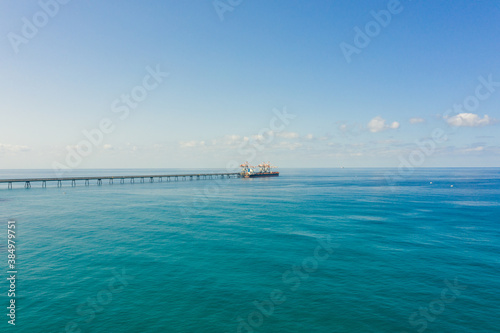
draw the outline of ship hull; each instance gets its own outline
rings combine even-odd
[[[244,176],[246,177],[244,178],[253,178],[268,177],[279,176],[279,172],[271,172],[267,173],[267,172],[265,173],[256,173]]]

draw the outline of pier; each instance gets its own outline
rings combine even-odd
[[[32,183],[40,183],[42,188],[46,188],[48,182],[56,182],[57,187],[62,187],[63,182],[71,182],[71,186],[73,187],[77,185],[77,181],[83,182],[84,186],[89,186],[91,182],[95,180],[98,186],[102,185],[103,180],[108,182],[111,186],[116,181],[123,185],[126,181],[132,184],[134,184],[136,180],[140,183],[150,182],[150,183],[167,181],[192,180],[226,178],[237,178],[241,177],[240,173],[205,173],[203,174],[183,174],[161,175],[141,175],[127,176],[79,177],[44,178],[7,179],[0,179],[0,183],[7,183],[7,188],[12,189],[13,183],[24,183],[24,187],[28,189],[32,187]]]

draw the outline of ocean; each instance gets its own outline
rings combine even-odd
[[[168,332],[177,333],[289,332],[293,333],[374,332],[500,332],[500,168],[423,168],[401,173],[396,169],[347,169],[280,169],[280,177],[253,179],[228,179],[124,184],[103,182],[103,186],[64,183],[61,188],[33,183],[31,189],[0,184],[0,226],[3,230],[0,242],[1,272],[1,332]],[[9,288],[7,232],[9,219],[15,221],[15,326],[9,324]],[[175,173],[180,170],[121,170],[78,170],[79,175],[163,173]],[[49,170],[1,170],[0,178],[52,176]],[[200,170],[181,170],[196,173]]]

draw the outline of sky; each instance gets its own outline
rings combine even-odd
[[[0,169],[161,168],[224,168],[235,163],[269,161],[280,167],[500,167],[500,3],[495,1],[433,1],[399,0],[369,1],[268,1],[260,0],[134,1],[58,0],[22,1],[6,0],[0,3]]]

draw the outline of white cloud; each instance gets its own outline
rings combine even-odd
[[[30,149],[29,147],[24,145],[20,145],[4,144],[0,143],[0,152],[22,152],[29,151]]]
[[[477,114],[469,113],[460,113],[456,115],[451,117],[448,116],[444,118],[449,125],[457,127],[476,127],[489,125],[494,123],[494,119],[490,118],[487,114],[481,119]]]
[[[392,124],[386,124],[386,120],[379,116],[378,116],[370,120],[370,121],[367,126],[370,131],[370,132],[374,133],[383,131],[389,129],[395,129],[399,128],[400,124],[396,121],[391,123]]]
[[[468,152],[476,152],[483,151],[485,147],[483,146],[477,146],[479,147],[469,148],[468,148],[463,151]]]
[[[411,124],[413,124],[424,123],[425,121],[425,119],[418,117],[412,117],[414,118],[410,118],[410,120],[409,120]]]
[[[211,144],[212,146],[221,145],[231,146],[239,144],[243,139],[240,135],[232,134],[228,135],[226,135],[221,138],[213,139],[211,140]]]
[[[391,124],[389,127],[389,128],[394,129],[396,129],[400,127],[400,123],[396,121],[392,123]]]
[[[263,142],[267,142],[273,138],[274,138],[275,134],[274,131],[270,130],[268,131],[262,132],[262,130],[259,134],[251,135],[250,137],[254,142],[263,143]],[[247,137],[244,137],[243,140],[246,141],[245,138]]]
[[[240,140],[242,138],[238,135],[232,134],[234,135],[227,135],[225,136],[226,140],[228,140],[230,142],[236,142]]]
[[[306,140],[310,140],[314,139],[314,138],[313,134],[309,134],[305,135],[305,137]]]
[[[288,139],[295,139],[299,137],[299,134],[295,132],[280,132],[275,135],[278,137]]]
[[[264,141],[264,137],[265,139],[264,135],[260,134],[254,134],[256,135],[252,135],[251,138],[256,141]]]
[[[133,152],[138,151],[139,148],[135,145],[133,145],[129,142],[126,143],[127,148],[125,148]]]
[[[191,148],[195,147],[204,146],[205,145],[205,141],[200,141],[192,140],[190,141],[182,141],[179,143],[182,149],[183,148]]]
[[[293,142],[280,142],[277,147],[280,148],[292,150],[294,150],[298,148],[302,147],[302,145],[301,143]]]
[[[112,150],[113,148],[114,147],[110,144],[104,144],[103,147],[105,150]]]

